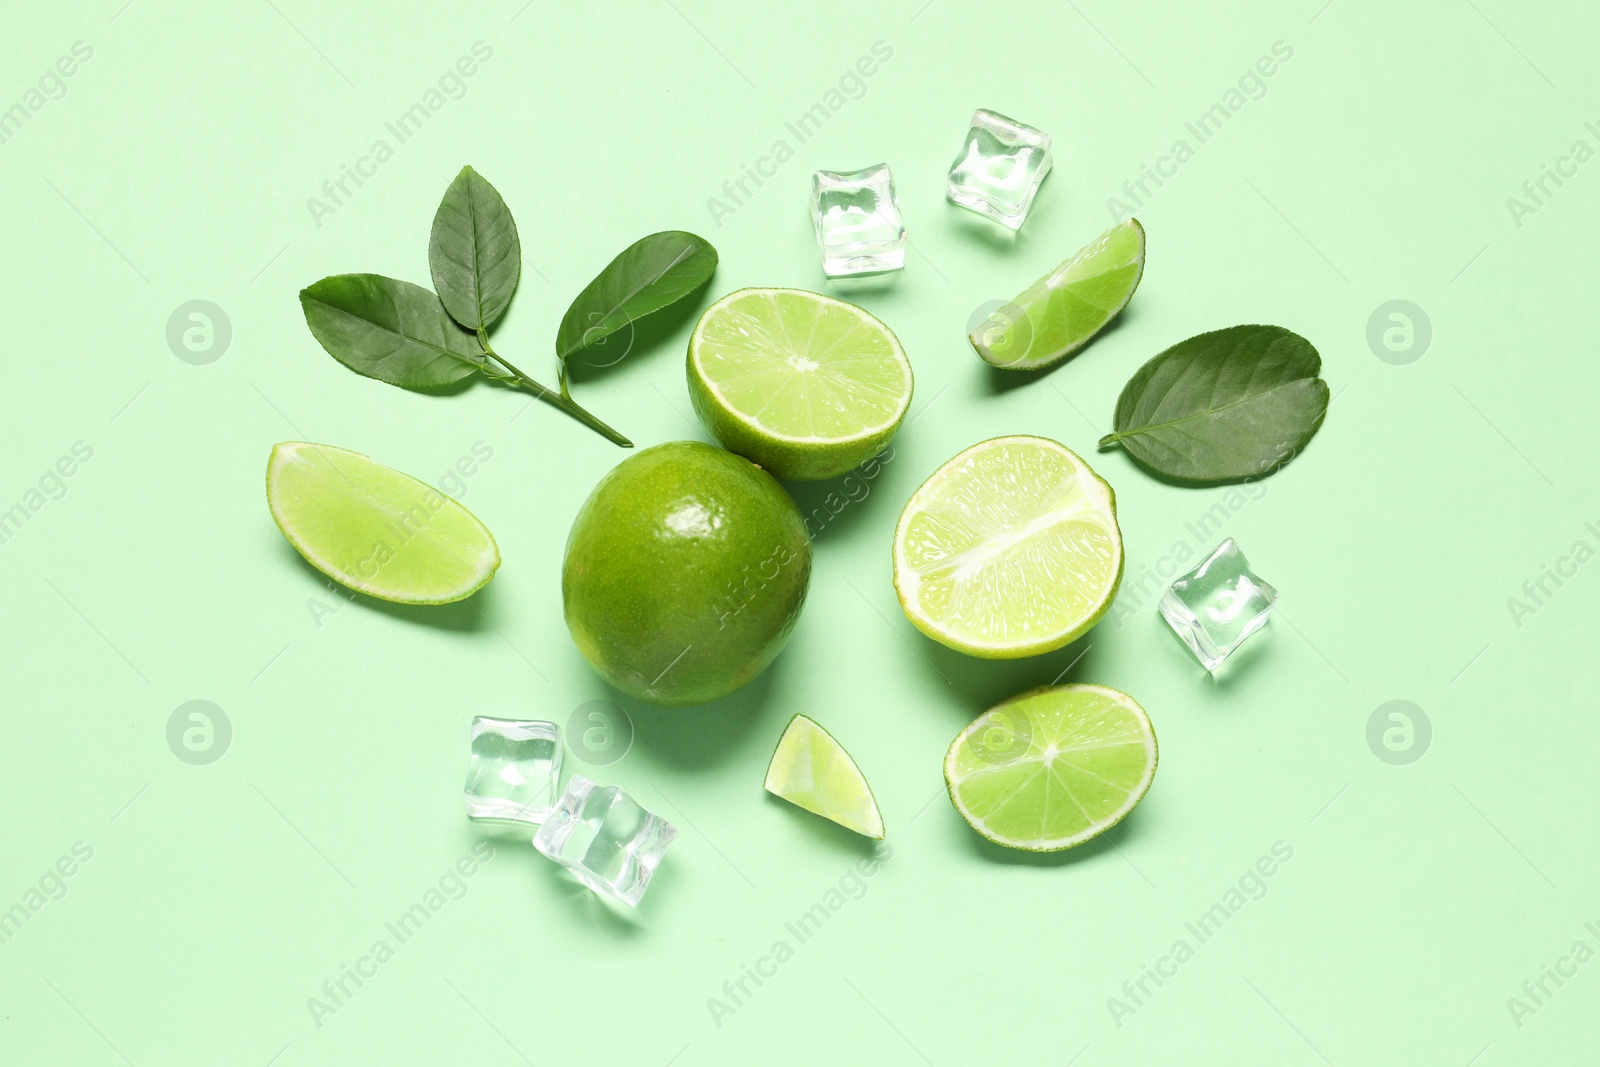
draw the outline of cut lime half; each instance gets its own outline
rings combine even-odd
[[[988,840],[1008,847],[1032,851],[1058,851],[1081,844],[1119,823],[1141,800],[1150,787],[1159,757],[1155,735],[1146,712],[1127,694],[1103,686],[1074,684],[1031,690],[1010,699],[984,713],[957,736],[945,758],[945,777],[952,803],[967,822]]]
[[[1084,347],[1128,304],[1142,277],[1145,255],[1145,232],[1137,220],[1131,219],[1109,229],[980,323],[968,336],[975,349],[986,362],[1003,369],[1030,370],[1052,365]]]
[[[805,715],[796,714],[780,739],[767,771],[765,788],[775,795],[869,838],[882,839],[885,835],[883,820],[869,785],[852,758],[827,731]]]
[[[959,651],[986,658],[1012,658],[1035,655],[1059,648],[1085,633],[1108,610],[1120,581],[1124,559],[1113,491],[1080,457],[1059,443],[1041,437],[1011,436],[992,439],[969,448],[937,470],[910,499],[900,517],[894,541],[893,576],[900,602],[910,621],[927,635]]]
[[[501,562],[498,548],[488,529],[463,506],[423,482],[379,464],[361,454],[332,446],[302,442],[283,442],[273,447],[266,475],[267,500],[275,522],[293,547],[319,571],[352,589],[384,600],[413,604],[440,604],[465,599],[488,582]]]
[[[753,288],[736,291],[713,304],[701,317],[689,343],[687,374],[692,402],[704,425],[727,449],[751,459],[778,478],[816,480],[841,475],[879,452],[895,434],[909,407],[914,385],[910,362],[888,326],[860,307],[820,294],[794,289]]]

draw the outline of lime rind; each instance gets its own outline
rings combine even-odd
[[[1142,278],[1145,259],[1145,231],[1135,218],[1110,228],[1019,294],[1009,305],[997,311],[968,334],[970,342],[983,360],[1001,369],[1030,370],[1050,366],[1083,348],[1128,305]]]
[[[886,835],[881,813],[867,780],[849,754],[824,728],[803,714],[795,714],[781,737],[769,765],[764,785],[769,792],[795,805],[869,838],[880,840]]]
[[[497,544],[487,527],[462,505],[423,482],[347,449],[307,442],[282,442],[273,447],[266,474],[267,499],[274,521],[289,543],[317,570],[357,592],[396,603],[435,605],[463,600],[482,588],[494,575],[501,561]]]
[[[829,296],[796,289],[752,288],[736,291],[715,302],[702,316],[689,343],[687,371],[691,399],[704,424],[725,447],[753,460],[780,478],[821,479],[844,473],[884,448],[908,412],[914,384],[910,363],[893,331],[864,309]]]
[[[1005,847],[1038,852],[1062,851],[1092,840],[1124,819],[1148,793],[1160,756],[1154,730],[1144,709],[1127,694],[1101,685],[1073,684],[1029,690],[990,709],[959,733],[947,753],[944,767],[947,789],[957,812],[983,837]]]
[[[1088,631],[1107,611],[1119,586],[1125,562],[1113,491],[1081,458],[1061,444],[1042,437],[1016,435],[981,441],[943,465],[917,490],[903,510],[895,534],[893,572],[896,591],[908,619],[929,637],[957,650],[985,658],[1016,658],[1041,654],[1066,645]]]

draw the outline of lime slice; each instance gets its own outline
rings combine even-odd
[[[1109,229],[989,317],[970,333],[969,339],[984,361],[1004,369],[1029,370],[1052,365],[1087,345],[1128,303],[1141,280],[1145,255],[1145,232],[1137,220],[1131,219]]]
[[[690,340],[687,372],[691,399],[704,425],[728,449],[751,459],[778,478],[816,480],[841,475],[878,453],[894,435],[909,408],[913,387],[912,368],[895,335],[880,321],[858,306],[816,293],[790,289],[753,288],[736,291],[713,304],[702,316]]]
[[[796,714],[780,739],[768,768],[765,789],[796,805],[870,838],[882,839],[885,835],[882,818],[868,783],[850,756],[827,731],[806,716]]]
[[[1031,435],[989,439],[966,450],[937,470],[910,499],[900,517],[894,542],[894,584],[908,619],[928,636],[960,651],[986,658],[1014,658],[1040,654],[1063,646],[1086,632],[1108,610],[1120,581],[1124,559],[1113,490],[1081,458],[1057,442]]]
[[[983,836],[1000,845],[1032,851],[1058,851],[1084,843],[1122,820],[1145,797],[1159,760],[1155,735],[1145,711],[1127,694],[1103,686],[1074,684],[1034,689],[1007,700],[984,713],[957,736],[945,758],[945,779],[953,804],[964,819]]]
[[[304,442],[285,442],[273,446],[266,477],[268,506],[283,535],[316,569],[352,589],[384,600],[415,604],[440,604],[465,599],[488,582],[501,562],[498,548],[488,529],[461,505],[420,481],[343,448]]]

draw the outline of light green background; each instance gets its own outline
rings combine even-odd
[[[93,454],[0,550],[5,728],[0,753],[0,910],[22,902],[77,841],[93,853],[0,949],[0,1060],[22,1064],[680,1063],[1555,1064],[1591,1059],[1600,963],[1588,962],[1520,1020],[1507,1002],[1600,924],[1592,670],[1597,566],[1582,566],[1519,626],[1506,602],[1600,526],[1589,426],[1600,377],[1593,351],[1598,163],[1586,162],[1519,221],[1506,202],[1581,141],[1600,149],[1592,7],[1464,0],[1129,5],[1104,2],[727,4],[698,0],[464,5],[100,0],[19,7],[0,36],[0,108],[17,101],[79,40],[94,54],[0,149],[0,317],[7,342],[0,509],[19,501],[80,440]],[[630,753],[591,775],[626,786],[682,829],[638,915],[618,918],[523,845],[507,844],[320,1027],[306,1005],[475,844],[458,796],[473,713],[556,718],[611,695],[575,652],[560,617],[558,563],[571,514],[621,452],[557,413],[483,383],[448,398],[414,395],[349,374],[305,331],[294,293],[322,274],[367,269],[425,282],[427,226],[442,189],[466,161],[497,183],[519,219],[527,269],[496,346],[527,369],[550,373],[553,330],[570,297],[620,248],[653,229],[694,229],[722,253],[713,295],[751,284],[824,288],[805,206],[811,170],[891,163],[914,249],[901,279],[856,298],[893,325],[916,365],[914,413],[882,474],[817,537],[812,595],[790,646],[764,678],[719,706],[670,712],[619,700],[638,733]],[[889,540],[900,506],[924,477],[964,446],[1011,431],[1053,436],[1088,456],[1117,489],[1130,572],[1118,613],[1073,647],[1029,662],[977,663],[926,641],[900,615],[890,583]],[[468,604],[426,612],[339,601],[281,540],[262,501],[262,469],[274,441],[334,442],[433,480],[481,442],[493,451],[463,498],[496,532],[506,560],[494,584]],[[1042,861],[987,847],[948,806],[939,761],[958,728],[996,700],[1061,676],[1126,688],[1148,708],[1161,738],[1160,774],[1136,815],[1098,843]],[[1165,486],[1095,445],[1123,381],[1154,352],[1197,331],[1251,320],[1281,323],[1314,340],[1336,399],[1310,450],[1246,497]],[[962,341],[972,310],[1016,291],[1110,223],[1107,201],[1181,137],[1195,152],[1137,211],[1150,234],[1148,272],[1122,323],[1065,367],[1019,382],[997,377]],[[1282,594],[1282,613],[1216,681],[1193,665],[1133,584],[1180,540],[1199,552],[1217,538],[1187,530],[1220,502],[1223,525]],[[893,856],[857,884],[858,842],[762,794],[761,773],[781,725],[797,710],[818,717],[857,756],[883,804]],[[943,201],[943,175],[975,106],[997,108],[1054,134],[1056,169],[1018,240]],[[700,435],[683,383],[684,319],[670,335],[576,385],[578,397],[643,445]],[[218,762],[190,766],[167,747],[168,717],[196,698],[224,708],[234,736]],[[1368,748],[1368,717],[1395,698],[1424,708],[1434,735],[1422,759],[1396,767]],[[226,311],[233,341],[209,366],[176,359],[165,335],[174,308],[200,298]],[[1368,347],[1368,317],[1395,298],[1424,308],[1434,336],[1422,359],[1395,366]],[[493,57],[403,146],[384,130],[480,40]],[[1205,145],[1184,129],[1281,40],[1293,54]],[[1205,945],[1185,930],[1279,842],[1293,854]],[[881,40],[893,55],[801,146],[785,130]],[[306,201],[384,137],[394,157],[319,226]],[[731,216],[714,221],[707,202],[787,135],[796,154]],[[1185,937],[1195,952],[1155,994],[1116,1019],[1109,1002]],[[730,1017],[707,1006],[782,938],[795,953]],[[855,894],[802,946],[784,926],[842,885]],[[840,485],[795,487],[809,508]]]

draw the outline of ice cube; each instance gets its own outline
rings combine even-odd
[[[544,820],[557,796],[562,755],[559,729],[554,723],[474,716],[469,769],[464,789],[469,815],[472,819],[538,824]]]
[[[813,175],[812,216],[824,271],[829,278],[900,270],[904,267],[906,234],[888,165],[880,164],[859,171],[843,173],[820,170]]]
[[[534,848],[566,868],[592,890],[609,895],[630,906],[638,905],[665,851],[678,832],[672,824],[642,807],[618,786],[599,786],[583,776],[575,775],[533,839]]]
[[[947,196],[952,202],[987,216],[1015,231],[1020,228],[1029,214],[1040,185],[1053,166],[1050,151],[1051,138],[1047,134],[990,110],[975,110],[963,148],[948,172]]]
[[[1214,670],[1240,645],[1267,622],[1278,591],[1250,571],[1247,559],[1231,537],[1221,543],[1197,568],[1173,582],[1160,603],[1160,612],[1172,629],[1208,671]]]

